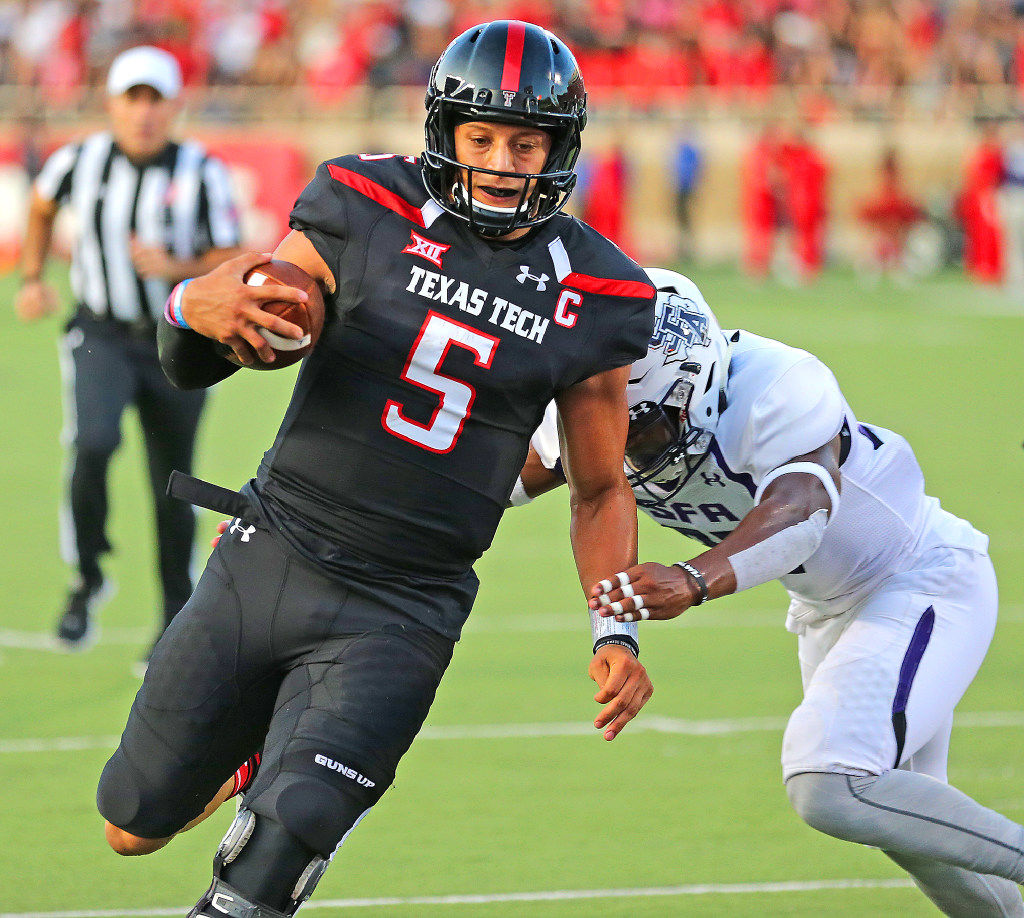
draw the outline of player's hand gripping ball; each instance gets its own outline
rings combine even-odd
[[[260,305],[262,310],[282,318],[300,327],[305,332],[301,339],[287,338],[260,327],[259,332],[274,351],[276,360],[268,364],[257,356],[249,368],[260,370],[275,370],[293,365],[306,356],[316,344],[322,331],[325,319],[325,306],[319,286],[315,280],[302,269],[288,261],[272,260],[254,267],[244,278],[244,282],[250,285],[257,286],[267,283],[293,287],[306,291],[308,298],[304,304],[273,300]],[[242,365],[230,350],[225,356],[233,362]]]

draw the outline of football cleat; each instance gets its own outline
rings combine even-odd
[[[101,579],[99,583],[91,585],[79,580],[69,592],[64,611],[58,621],[56,632],[57,639],[64,648],[70,650],[84,650],[92,646],[98,638],[98,627],[96,623],[96,614],[99,608],[114,592],[113,584],[109,580]]]

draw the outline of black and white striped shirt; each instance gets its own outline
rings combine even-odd
[[[144,245],[162,247],[178,259],[194,258],[210,249],[238,246],[240,238],[238,217],[226,166],[195,142],[169,143],[158,158],[142,166],[135,166],[119,148],[108,131],[62,147],[50,156],[35,182],[34,189],[44,199],[72,208],[76,235],[70,278],[76,299],[100,317],[132,322],[149,317],[155,321],[161,314],[171,286],[162,279],[145,280],[136,273],[131,256],[132,235]]]

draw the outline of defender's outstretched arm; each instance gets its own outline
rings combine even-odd
[[[590,590],[590,607],[601,615],[621,621],[674,618],[694,605],[785,576],[813,555],[821,541],[826,523],[838,507],[840,478],[839,465],[840,437],[835,438],[818,449],[785,463],[766,475],[756,505],[721,543],[687,562],[670,566],[649,562],[625,569],[614,577],[593,585]]]

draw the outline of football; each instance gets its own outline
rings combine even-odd
[[[303,338],[297,340],[283,337],[261,327],[260,332],[274,351],[275,359],[271,364],[257,358],[249,369],[266,370],[277,370],[293,365],[306,356],[316,344],[322,331],[325,318],[325,306],[319,286],[315,280],[302,269],[287,261],[273,260],[253,268],[244,278],[245,283],[256,286],[270,283],[302,289],[309,296],[305,304],[299,304],[282,301],[270,301],[262,305],[263,310],[298,325],[304,332]],[[232,362],[242,366],[230,349],[225,356]]]

